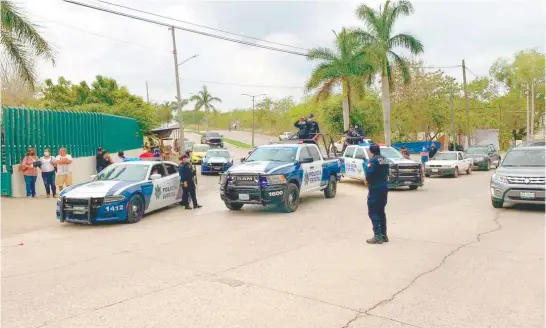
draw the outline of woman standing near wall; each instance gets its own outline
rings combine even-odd
[[[46,192],[48,199],[52,195],[56,198],[55,174],[55,159],[51,156],[51,152],[49,148],[44,148],[44,156],[40,158],[41,166],[41,172]]]
[[[37,178],[37,166],[41,165],[39,159],[36,155],[36,150],[33,148],[29,148],[25,157],[23,158],[19,168],[20,172],[23,174],[25,182],[26,190],[26,194],[28,198],[36,196],[35,186]]]

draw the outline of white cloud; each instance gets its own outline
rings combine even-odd
[[[46,38],[55,44],[59,52],[56,68],[44,62],[40,64],[40,74],[42,79],[63,76],[75,82],[92,80],[99,73],[116,79],[135,93],[146,97],[145,81],[149,82],[151,99],[157,101],[172,100],[176,93],[173,66],[171,34],[166,28],[77,6],[60,1],[27,0],[20,3],[32,20],[39,23]],[[400,21],[397,31],[413,33],[423,41],[426,52],[422,57],[428,65],[459,65],[462,57],[475,74],[486,75],[490,65],[498,56],[509,56],[519,50],[536,47],[544,52],[544,3],[539,0],[517,1],[503,0],[499,1],[433,1],[414,3],[415,14]],[[204,25],[264,39],[303,47],[332,46],[333,38],[332,29],[339,30],[344,26],[362,26],[354,14],[358,2],[191,2],[148,0],[110,0],[113,2]],[[222,110],[250,106],[249,99],[239,95],[265,93],[277,99],[286,96],[301,97],[304,84],[314,64],[302,57],[252,47],[176,30],[179,59],[183,60],[194,54],[200,54],[180,67],[182,93],[184,98],[197,92],[204,83],[195,80],[202,80],[251,85],[286,86],[301,86],[301,88],[260,88],[207,83],[210,93],[223,99]],[[99,37],[58,23],[76,27],[109,37]],[[447,73],[460,78],[460,69],[446,69]],[[204,30],[177,22],[171,22],[177,25]],[[91,4],[106,6],[94,0],[86,0]],[[382,2],[375,0],[366,4],[376,6]],[[124,40],[126,44],[108,38]]]

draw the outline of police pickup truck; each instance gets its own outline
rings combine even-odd
[[[389,189],[394,189],[399,187],[406,186],[413,190],[423,185],[424,182],[423,171],[420,163],[404,158],[402,154],[392,147],[380,146],[381,155],[385,157],[389,163],[390,167],[388,182]],[[366,181],[366,166],[372,155],[369,150],[369,143],[362,143],[359,145],[352,145],[347,147],[343,155],[343,159],[342,174],[347,177],[363,181]]]
[[[245,204],[272,205],[278,206],[285,212],[293,212],[297,210],[299,204],[300,196],[307,193],[322,191],[327,199],[336,197],[337,183],[340,179],[341,167],[341,159],[324,159],[318,146],[314,143],[305,143],[296,140],[291,142],[259,146],[252,151],[247,158],[242,160],[241,164],[233,166],[220,177],[220,195],[227,208],[231,210],[240,210]]]

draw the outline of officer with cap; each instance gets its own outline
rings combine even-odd
[[[182,162],[179,168],[180,183],[183,189],[183,195],[181,205],[185,206],[185,209],[192,209],[189,205],[190,197],[193,204],[193,208],[197,209],[203,207],[198,204],[196,196],[196,186],[194,178],[195,175],[189,163],[189,158],[186,154],[181,157]]]
[[[366,178],[369,190],[367,202],[368,206],[368,213],[373,226],[374,237],[365,241],[370,244],[380,244],[384,242],[388,242],[385,209],[387,203],[388,189],[387,181],[389,173],[389,165],[385,157],[381,156],[380,151],[380,147],[376,144],[372,144],[369,149],[373,156],[367,163],[366,172]]]

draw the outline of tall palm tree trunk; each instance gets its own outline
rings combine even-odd
[[[206,107],[205,109],[205,115],[206,127],[206,131],[209,131],[209,118],[208,113],[209,115],[209,111]]]
[[[348,82],[344,82],[343,89],[344,89],[342,103],[342,107],[343,113],[342,111],[343,119],[344,131],[346,131],[349,129],[350,121],[350,86]]]
[[[385,146],[391,146],[391,114],[390,93],[388,77],[385,75],[383,75],[382,80],[382,98],[383,120],[384,126]]]

